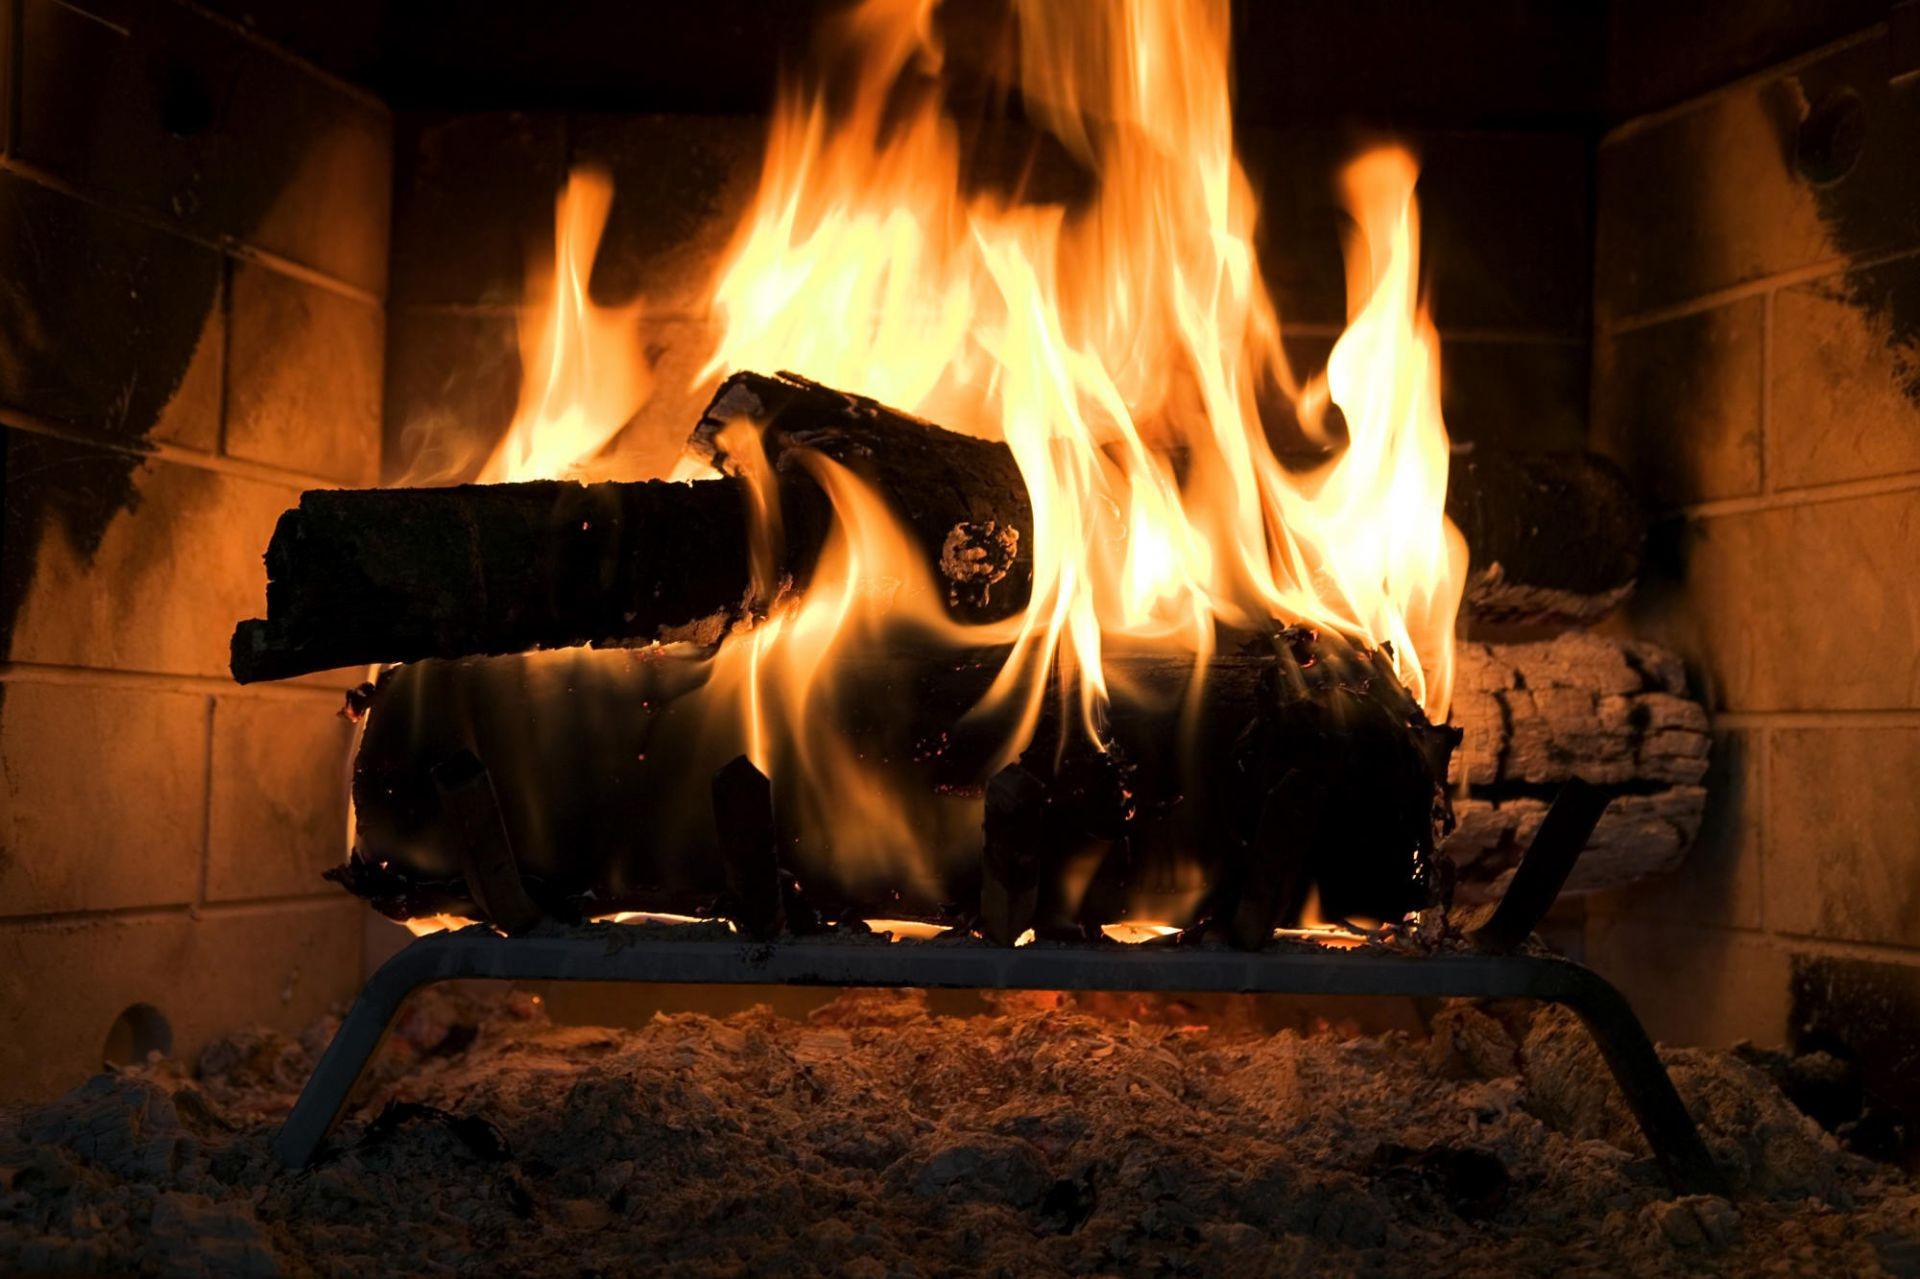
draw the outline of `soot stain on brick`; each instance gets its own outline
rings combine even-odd
[[[112,447],[76,443],[36,432],[5,430],[4,521],[0,523],[0,655],[11,656],[16,627],[48,529],[59,527],[83,562],[91,562],[111,521],[138,501],[136,477],[164,412],[181,390],[208,322],[222,298],[220,257],[212,251],[25,179],[0,175],[0,401],[36,417],[112,441]],[[265,51],[188,20],[183,37],[146,41],[143,68],[156,92],[144,102],[168,137],[184,141],[173,178],[196,209],[203,194],[218,198],[229,225],[250,234],[266,218],[334,123],[321,112],[291,113],[276,123],[286,145],[244,149],[225,172],[207,170],[222,151],[204,138],[259,129],[262,122],[242,117],[221,87],[235,84],[245,70],[297,78],[305,73]],[[84,149],[114,121],[69,121],[68,144]]]
[[[14,627],[37,571],[38,550],[48,530],[58,527],[81,560],[90,563],[115,515],[135,508],[140,498],[132,475],[142,459],[126,451],[15,429],[4,429],[5,504],[0,530],[0,647],[11,653]]]
[[[1791,1032],[1798,1052],[1822,1050],[1859,1065],[1869,1102],[1889,1112],[1905,1129],[1909,1149],[1914,1145],[1916,1124],[1920,1122],[1920,968],[1856,959],[1801,955],[1794,959],[1792,974]]]
[[[6,214],[0,217],[0,261],[8,272],[0,293],[0,398],[30,416],[113,442],[87,445],[37,431],[6,429],[5,511],[0,533],[0,654],[11,655],[18,616],[32,585],[47,530],[58,526],[84,563],[96,553],[110,521],[136,500],[135,470],[142,464],[150,436],[181,387],[220,291],[217,258],[25,181],[9,180],[1,190]]]
[[[1920,138],[1920,84],[1848,84],[1846,59],[1838,58],[1781,79],[1764,93],[1762,103],[1774,127],[1784,167],[1815,200],[1819,217],[1837,256],[1856,261],[1920,243],[1920,189],[1903,158]],[[1901,392],[1920,408],[1920,272],[1911,261],[1882,267],[1850,269],[1844,276],[1843,295],[1885,334],[1884,344],[1894,357]],[[1879,64],[1868,58],[1866,75]]]

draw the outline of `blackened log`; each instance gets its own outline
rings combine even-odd
[[[1019,763],[1062,799],[1047,822],[1046,870],[1057,877],[1071,861],[1074,886],[1043,880],[1035,914],[1080,928],[1143,914],[1184,923],[1196,874],[1215,879],[1252,841],[1263,798],[1285,770],[1305,769],[1325,790],[1343,838],[1296,854],[1330,910],[1392,918],[1427,903],[1419,857],[1431,857],[1443,794],[1428,737],[1434,734],[1378,654],[1353,654],[1329,638],[1302,668],[1287,644],[1268,653],[1214,658],[1198,701],[1188,710],[1191,658],[1111,655],[1106,669],[1117,692],[1098,769],[1053,749],[1064,738],[1055,697]],[[420,761],[463,748],[488,753],[526,879],[565,913],[590,895],[594,908],[696,909],[728,890],[712,808],[685,780],[710,774],[740,749],[717,725],[736,711],[703,699],[704,664],[658,652],[578,651],[404,666],[386,675],[368,710],[354,781],[357,822],[354,864],[390,872],[342,875],[396,914],[410,909],[392,874],[439,886],[458,875],[458,850],[421,788]],[[840,695],[819,700],[836,733],[913,804],[909,853],[887,879],[835,852],[832,829],[808,816],[808,781],[775,771],[773,809],[780,821],[780,859],[824,910],[864,904],[870,913],[972,916],[983,899],[981,788],[1002,765],[1009,724],[969,715],[991,684],[1005,652],[966,655],[897,653],[839,668]]]
[[[1048,850],[1046,823],[1047,795],[1045,782],[1017,764],[1009,764],[993,777],[986,787],[984,799],[980,930],[985,937],[1002,945],[1011,945],[1035,923],[1043,862]]]
[[[831,523],[828,501],[801,459],[815,451],[853,470],[884,498],[913,538],[962,621],[1007,617],[1024,607],[1031,585],[1032,523],[1029,501],[1011,451],[799,378],[740,373],[724,383],[693,433],[692,447],[711,462],[718,478],[693,484],[540,482],[436,489],[311,491],[280,522],[267,551],[268,617],[241,623],[232,641],[232,671],[242,683],[346,666],[676,637],[712,639],[757,603],[748,531],[749,493],[721,432],[742,417],[766,424],[762,444],[777,478],[783,540],[773,574],[803,589]],[[1475,450],[1454,460],[1447,509],[1466,534],[1473,561],[1467,609],[1501,619],[1539,621],[1596,616],[1623,599],[1638,569],[1642,534],[1638,511],[1614,467],[1584,454],[1508,455]]]
[[[1297,769],[1280,778],[1266,794],[1248,855],[1240,867],[1233,912],[1227,923],[1228,940],[1239,949],[1257,950],[1265,946],[1276,929],[1297,916],[1308,892],[1308,864],[1324,853],[1328,816],[1325,789],[1317,777]]]
[[[452,829],[458,833],[465,854],[460,870],[479,913],[509,935],[520,935],[539,923],[544,914],[526,891],[487,767],[472,753],[462,749],[429,769]]]
[[[1009,617],[1024,609],[1032,587],[1032,508],[1019,466],[1006,445],[954,432],[854,394],[839,391],[786,372],[770,377],[743,371],[724,382],[691,434],[689,448],[722,474],[737,474],[741,460],[729,455],[723,430],[739,420],[764,424],[758,440],[768,462],[785,480],[805,475],[803,457],[816,452],[853,471],[885,501],[922,550],[948,595],[947,604],[961,620],[982,621]],[[790,552],[788,570],[797,577],[810,568],[817,550],[808,542]]]
[[[310,491],[280,519],[266,553],[268,618],[240,623],[232,641],[232,674],[243,683],[341,667],[463,653],[492,654],[645,635],[741,608],[750,585],[747,527],[739,482],[598,484],[543,482],[422,489]],[[798,485],[787,501],[796,541],[824,529],[828,517],[819,494]]]
[[[724,765],[712,778],[711,794],[718,848],[726,874],[730,916],[747,936],[761,941],[778,935],[784,928],[783,890],[770,781],[744,754]]]
[[[1466,613],[1488,621],[1557,626],[1587,622],[1609,613],[1629,595],[1641,569],[1645,535],[1645,517],[1621,470],[1605,458],[1582,452],[1509,452],[1468,446],[1451,458],[1446,509],[1471,549],[1470,574],[1462,607]]]
[[[832,523],[829,502],[800,459],[815,451],[854,471],[886,499],[949,592],[949,607],[964,621],[1005,617],[1024,607],[1031,581],[1031,513],[1017,467],[1005,446],[956,433],[801,379],[739,374],[724,384],[694,434],[716,468],[716,478],[699,482],[576,483],[553,481],[424,489],[310,491],[281,518],[266,553],[268,616],[240,623],[232,640],[231,671],[242,684],[346,666],[669,638],[714,641],[756,601],[748,516],[750,494],[721,441],[721,428],[740,417],[763,423],[765,455],[777,477],[781,537],[772,577],[803,589]]]
[[[372,699],[355,781],[361,855],[342,872],[351,887],[395,915],[449,908],[452,899],[430,886],[459,876],[460,842],[451,837],[424,766],[460,748],[484,751],[537,898],[551,911],[585,888],[662,909],[699,907],[727,888],[713,861],[716,836],[703,794],[685,780],[712,773],[741,748],[711,733],[699,697],[707,666],[658,652],[613,649],[418,664],[388,674]],[[1450,782],[1458,823],[1440,847],[1459,867],[1462,902],[1495,900],[1562,783],[1576,773],[1592,778],[1612,800],[1568,884],[1571,893],[1611,887],[1670,870],[1683,858],[1701,822],[1708,737],[1705,713],[1687,695],[1677,658],[1649,645],[1574,634],[1544,644],[1460,646],[1453,720],[1466,731]],[[1334,809],[1343,823],[1379,780],[1347,728],[1363,698],[1328,725],[1296,724],[1256,756],[1245,733],[1271,660],[1238,656],[1215,659],[1189,749],[1176,721],[1192,663],[1182,658],[1129,655],[1108,662],[1116,687],[1135,686],[1116,703],[1114,738],[1129,767],[1134,813],[1121,834],[1134,859],[1129,886],[1134,917],[1179,918],[1190,879],[1174,873],[1181,848],[1249,838],[1262,800],[1234,780],[1245,771],[1283,767],[1290,737],[1309,755],[1333,742],[1351,788]],[[981,901],[979,787],[992,772],[1006,723],[963,721],[998,669],[998,654],[899,655],[847,673],[836,726],[878,766],[926,795],[924,838],[939,881],[907,886],[922,908]],[[1359,903],[1372,873],[1363,860],[1349,877],[1330,856],[1321,908],[1332,914],[1386,915]],[[831,849],[791,846],[788,864],[828,906],[863,900],[813,872]],[[1058,721],[1050,708],[1029,755],[1035,773],[1052,775]],[[382,861],[405,870],[405,879],[378,871]],[[1312,701],[1292,713],[1310,720]]]

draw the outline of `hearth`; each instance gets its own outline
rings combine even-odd
[[[1688,18],[1636,0],[1430,12],[1206,0],[817,0],[795,6],[349,2],[324,22],[279,0],[16,0],[0,50],[0,481],[7,495],[0,589],[0,890],[0,1269],[154,1266],[167,1238],[232,1267],[335,1268],[399,1220],[390,1175],[431,1183],[454,1256],[484,1255],[505,1217],[531,1224],[518,1266],[569,1232],[610,1237],[709,1193],[689,1238],[633,1251],[667,1269],[761,1265],[716,1222],[770,1207],[836,1271],[943,1273],[1031,1232],[1054,1272],[1391,1268],[1430,1245],[1437,1270],[1546,1262],[1506,1239],[1529,1216],[1562,1219],[1551,1269],[1589,1248],[1651,1264],[1911,1268],[1916,1074],[1915,682],[1913,305],[1920,227],[1913,5]],[[826,1094],[906,1047],[883,1094],[906,1128],[880,1141],[840,1131],[875,1118]],[[739,1192],[736,1135],[764,1130],[806,1187]],[[1239,1068],[1286,1082],[1294,1130],[1267,1137]]]

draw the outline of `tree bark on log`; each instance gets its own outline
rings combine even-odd
[[[268,617],[241,623],[232,640],[232,671],[242,684],[346,666],[681,637],[713,640],[751,607],[754,582],[748,523],[749,490],[720,437],[726,424],[743,417],[766,423],[762,444],[777,479],[783,539],[775,572],[802,589],[831,525],[830,505],[799,459],[815,451],[850,468],[885,499],[948,590],[950,609],[964,621],[1006,617],[1024,607],[1031,585],[1032,511],[1013,454],[1002,444],[957,434],[866,400],[795,378],[741,373],[725,382],[694,432],[692,446],[708,455],[720,478],[691,484],[539,482],[435,489],[314,491],[281,519],[267,551]],[[1598,615],[1624,598],[1638,569],[1640,518],[1614,468],[1581,454],[1511,456],[1476,452],[1455,463],[1447,511],[1466,534],[1475,565],[1466,605],[1503,620],[1551,620]]]
[[[1495,897],[1537,829],[1559,784],[1577,776],[1602,788],[1612,799],[1566,887],[1574,893],[1615,887],[1676,869],[1697,835],[1705,808],[1710,739],[1705,709],[1687,695],[1684,669],[1676,656],[1653,645],[1575,632],[1539,643],[1461,645],[1452,719],[1466,734],[1453,760],[1452,781],[1467,784],[1467,796],[1454,802],[1458,826],[1443,846],[1460,871],[1460,892],[1468,899]]]

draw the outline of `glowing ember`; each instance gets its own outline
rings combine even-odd
[[[703,919],[699,917],[655,911],[618,911],[607,914],[591,916],[591,922],[621,924],[704,924],[723,923],[730,932],[737,931],[731,921]],[[481,921],[459,915],[442,913],[438,914],[416,916],[400,921],[417,937],[447,931],[454,931],[471,926]]]
[[[442,913],[438,914],[416,916],[400,921],[416,938],[442,932],[456,931],[470,926],[480,921],[462,916]]]

